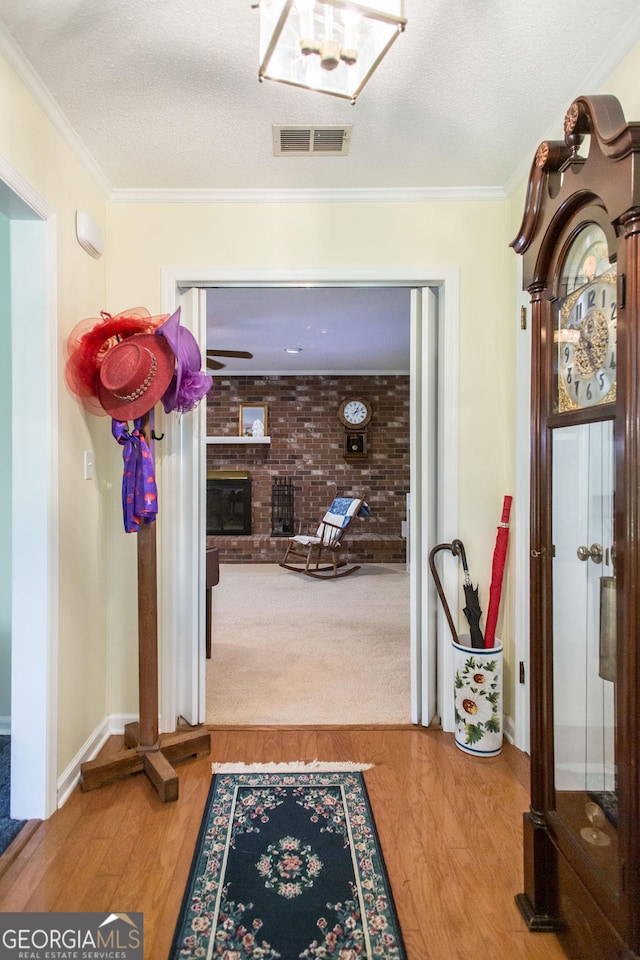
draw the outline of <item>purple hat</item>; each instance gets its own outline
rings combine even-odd
[[[155,335],[165,337],[176,359],[175,373],[167,389],[161,399],[166,414],[176,410],[182,414],[194,409],[211,388],[213,382],[212,377],[201,371],[201,353],[197,342],[191,332],[180,325],[181,308],[179,308],[155,331]]]

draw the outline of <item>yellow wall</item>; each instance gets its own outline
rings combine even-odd
[[[479,579],[482,596],[488,598],[493,548],[504,494],[513,492],[513,464],[514,318],[508,296],[509,260],[505,245],[505,201],[436,201],[419,203],[223,204],[178,204],[114,203],[111,209],[109,301],[114,312],[140,302],[159,313],[161,306],[161,268],[214,268],[223,275],[225,269],[263,272],[272,269],[275,279],[287,270],[381,271],[402,267],[425,279],[437,274],[437,267],[459,268],[460,285],[460,501],[459,528],[449,533],[464,540],[474,579]],[[507,629],[504,639],[510,651],[513,631]],[[502,613],[509,619],[509,600],[506,596]]]
[[[59,377],[59,538],[58,767],[64,769],[89,734],[108,712],[108,692],[105,680],[108,672],[107,607],[105,599],[108,595],[104,546],[109,536],[103,522],[101,482],[82,481],[83,450],[94,449],[100,456],[104,424],[84,415],[65,390],[63,372],[64,346],[68,332],[82,317],[94,315],[105,302],[106,268],[104,261],[91,260],[75,240],[75,209],[87,209],[106,228],[109,202],[71,152],[8,64],[0,57],[0,153],[12,167],[55,211],[57,237],[56,264]],[[37,386],[37,371],[28,371],[30,386]]]

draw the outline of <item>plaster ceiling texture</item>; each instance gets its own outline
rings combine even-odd
[[[549,123],[562,116],[573,97],[596,89],[599,73],[640,35],[638,0],[537,0],[536,4],[501,0],[406,0],[407,25],[355,104],[268,81],[258,82],[259,13],[248,0],[31,0],[0,0],[0,19],[56,101],[113,188],[280,189],[504,187],[526,158],[526,168]],[[280,124],[353,124],[349,157],[274,158],[271,125]]]
[[[536,147],[550,132],[556,138],[566,109],[575,96],[597,91],[612,69],[640,37],[640,5],[633,0],[536,0],[535,4],[505,0],[405,0],[407,26],[353,105],[337,98],[258,79],[259,12],[250,0],[0,0],[0,48],[23,76],[31,74],[31,89],[46,88],[60,117],[95,163],[99,176],[114,198],[136,198],[143,191],[221,191],[231,195],[265,191],[299,192],[317,198],[364,197],[370,192],[406,199],[434,196],[506,197],[526,176]],[[274,157],[272,127],[277,124],[353,125],[348,156]],[[372,303],[363,303],[358,319],[372,313]],[[249,296],[247,310],[256,308]]]

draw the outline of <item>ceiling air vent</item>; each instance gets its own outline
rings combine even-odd
[[[287,126],[281,125],[273,127],[273,143],[275,156],[344,156],[348,155],[352,126],[311,126],[295,125]]]

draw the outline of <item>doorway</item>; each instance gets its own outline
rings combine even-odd
[[[57,509],[55,435],[57,420],[55,325],[51,313],[55,242],[55,213],[4,161],[0,166],[0,211],[4,220],[4,264],[10,294],[2,300],[3,319],[0,335],[9,358],[7,408],[11,411],[9,435],[3,448],[10,451],[10,469],[2,478],[7,542],[11,545],[3,560],[10,567],[3,603],[3,666],[10,667],[11,690],[3,689],[2,724],[11,731],[11,787],[10,816],[15,819],[47,818],[56,808],[56,720],[53,664],[57,630],[56,601]],[[23,390],[25,371],[38,370],[38,389]]]
[[[428,726],[436,711],[445,729],[453,730],[453,706],[446,679],[450,673],[450,650],[442,642],[436,659],[437,636],[446,636],[444,615],[435,609],[423,548],[435,539],[450,539],[457,527],[458,449],[458,269],[411,271],[397,270],[362,272],[310,271],[199,271],[197,275],[183,270],[168,269],[163,272],[163,306],[166,311],[182,305],[182,321],[204,344],[205,288],[209,286],[252,286],[324,284],[330,286],[378,286],[401,285],[413,288],[416,306],[424,299],[431,311],[436,293],[439,320],[436,333],[437,368],[423,378],[434,338],[424,336],[422,316],[412,326],[411,363],[412,389],[411,405],[412,497],[409,525],[411,554],[412,720]],[[160,640],[164,668],[161,697],[163,722],[169,730],[179,715],[192,723],[204,721],[204,558],[204,490],[205,412],[201,406],[192,417],[168,423],[162,468],[165,497],[172,509],[166,511],[160,548],[164,583],[172,583],[172,589],[163,591]],[[428,514],[422,504],[435,495],[421,466],[430,442],[437,447],[437,497],[435,530],[430,529]],[[427,404],[431,395],[437,399],[437,431],[430,437]],[[446,570],[443,577],[450,590],[456,590],[457,570]],[[441,700],[436,706],[435,689],[441,690]]]
[[[207,288],[207,345],[213,358],[214,398],[208,402],[207,484],[252,484],[254,505],[252,529],[206,541],[220,550],[220,584],[212,593],[213,640],[206,668],[206,723],[259,725],[304,724],[405,724],[411,721],[409,583],[406,561],[406,497],[410,483],[409,443],[411,291],[408,287],[324,286],[251,288],[217,287]],[[292,533],[313,533],[335,496],[364,496],[371,516],[354,522],[340,552],[351,566],[361,566],[353,575],[326,585],[278,567]],[[338,414],[341,403],[348,395],[365,398],[372,411],[365,452],[355,458],[345,448],[346,430]],[[249,398],[262,401],[268,420],[267,443],[238,440],[238,414]],[[291,528],[282,540],[273,531],[273,481],[291,482]],[[247,480],[209,479],[233,472]]]

